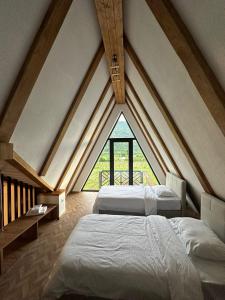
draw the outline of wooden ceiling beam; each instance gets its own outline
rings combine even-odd
[[[180,170],[172,156],[170,152],[160,134],[152,120],[149,115],[142,102],[133,85],[127,75],[125,76],[126,80],[126,81],[134,97],[141,109],[155,135],[162,147],[174,169],[181,178],[183,178],[183,176]]]
[[[7,100],[0,119],[0,142],[9,142],[18,121],[20,117],[34,85],[44,64],[47,57],[69,9],[72,2],[72,0],[53,0],[51,3],[39,30],[37,33],[25,60]]]
[[[172,133],[178,144],[182,150],[200,183],[205,191],[211,194],[215,194],[209,182],[192,152],[173,119],[164,103],[157,90],[150,78],[140,61],[134,50],[129,42],[126,37],[125,42],[125,48],[128,54],[136,68],[139,74],[156,104],[158,108],[165,120]]]
[[[103,123],[103,118],[100,119],[97,125],[89,142],[86,148],[83,153],[81,158],[73,173],[73,174],[66,188],[66,194],[68,194],[74,187],[77,181],[90,156],[98,140],[98,139],[102,132],[107,122],[109,117],[115,106],[115,102],[113,106],[112,105],[114,95],[113,95],[110,100],[102,115],[102,117],[107,116],[107,117]],[[85,158],[86,154],[87,156],[86,160]]]
[[[77,144],[63,171],[55,187],[55,190],[58,190],[63,182],[73,162],[76,157],[79,150],[93,122],[99,110],[111,84],[111,80],[109,79],[106,84],[95,107],[95,108],[90,117],[87,124],[83,131]]]
[[[190,33],[178,14],[169,0],[145,0],[167,37],[179,57],[184,65],[192,80],[208,109],[224,136],[225,136],[225,93],[219,82],[202,54],[196,44]]]
[[[8,161],[8,162],[19,170],[26,175],[32,180],[42,187],[44,190],[49,191],[53,191],[54,189],[44,180],[39,176],[38,175],[36,171],[26,162],[14,151],[13,152],[13,158],[9,160]]]
[[[164,174],[165,176],[167,171],[168,173],[169,171],[169,170],[165,162],[158,149],[153,140],[144,123],[134,105],[131,99],[127,93],[125,91],[126,100],[128,107],[135,120],[139,127],[148,144],[158,163]]]
[[[124,71],[124,58],[123,35],[123,21],[122,0],[95,0],[95,4],[99,23],[105,49],[106,57],[109,69],[112,82],[113,89],[115,94],[116,102],[119,104],[125,103],[125,94]]]
[[[66,115],[52,144],[39,172],[40,177],[41,176],[45,176],[58,149],[75,114],[87,89],[104,53],[104,48],[102,43],[101,43],[87,71],[81,84],[71,105]]]

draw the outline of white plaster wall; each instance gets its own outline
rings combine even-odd
[[[30,96],[15,130],[11,140],[14,143],[15,149],[34,169],[39,171],[43,160],[47,153],[69,108],[89,66],[92,59],[100,43],[100,35],[99,28],[96,17],[94,3],[88,0],[78,0],[73,2],[64,22],[35,85]]]
[[[123,105],[122,110],[131,128],[145,155],[158,179],[160,183],[161,184],[165,184],[165,175],[162,170],[155,157],[155,156],[149,146],[140,128],[130,111],[127,105]]]
[[[202,169],[218,196],[225,198],[225,187],[224,183],[225,167],[225,139],[206,108],[204,103],[192,82],[185,68],[173,49],[150,10],[145,1],[131,1],[125,1],[125,31],[138,56],[152,80],[169,111],[187,142]],[[133,74],[132,82],[137,86],[137,75]],[[149,98],[148,93],[144,96],[139,84],[138,88],[145,99]],[[196,185],[196,190],[199,189],[192,178],[192,186]],[[170,139],[167,133],[166,142],[168,145]],[[152,104],[148,109],[153,114]],[[153,120],[158,120],[155,116],[151,116]],[[161,131],[166,127],[163,124]],[[184,174],[184,169],[182,166],[181,170]]]
[[[55,156],[46,175],[45,179],[52,185],[54,186],[59,178],[63,170],[73,151],[79,141],[81,135],[87,123],[88,123],[92,113],[107,82],[109,77],[108,70],[105,59],[105,57],[103,57],[93,77],[83,98],[65,135]]]
[[[203,190],[198,180],[193,171],[184,154],[175,139],[172,133],[164,119],[162,115],[148,91],[145,85],[133,64],[126,54],[126,67],[128,76],[134,86],[136,91],[140,97],[146,109],[154,123],[166,145],[176,161],[178,166],[182,173],[182,174],[189,184],[189,188],[196,199],[200,200],[200,194]],[[173,170],[171,167],[170,171],[173,172]],[[157,140],[155,137],[154,141],[156,142]]]
[[[77,180],[73,190],[76,191],[80,191],[85,183],[97,159],[100,154],[107,139],[121,112],[123,112],[125,116],[139,143],[151,166],[159,180],[163,185],[165,182],[165,177],[159,165],[147,143],[142,133],[135,120],[131,114],[126,104],[124,105],[116,105],[109,118],[106,125],[99,138],[84,167],[83,168],[82,172]]]
[[[225,0],[172,0],[171,1],[185,24],[208,63],[217,77],[224,90],[225,90],[225,22]]]
[[[73,189],[73,191],[81,191],[81,190],[95,163],[97,158],[101,152],[105,143],[105,142],[115,123],[120,113],[120,109],[116,105],[109,116],[109,114],[106,114],[108,115],[102,117],[103,122],[105,122],[107,118],[107,122],[100,135],[92,151],[88,153],[85,157],[85,158],[89,157],[88,158],[84,166],[82,166],[82,171],[76,181],[76,183]],[[81,168],[76,170],[78,175],[81,170]],[[109,109],[110,111],[114,104],[112,104]],[[97,132],[98,135],[101,129],[100,128]],[[96,141],[93,141],[91,149],[95,142]]]
[[[43,19],[48,7],[50,0],[40,0],[36,1],[20,0],[1,0],[0,3],[0,84],[0,114],[1,112],[19,71],[25,59],[27,53]]]
[[[95,117],[93,122],[89,129],[87,134],[70,168],[62,184],[61,188],[64,189],[65,189],[69,182],[81,158],[93,134],[96,129],[97,126],[101,119],[104,119],[106,116],[103,115],[104,111],[108,104],[113,93],[112,88],[110,88],[110,89],[106,95],[104,100],[98,112]],[[110,109],[113,105],[113,102],[110,107]]]
[[[126,87],[128,95],[129,95],[131,100],[137,111],[140,117],[144,123],[148,131],[156,146],[170,171],[175,174],[178,175],[175,170],[167,155],[158,139],[156,135],[149,124],[149,123],[142,110],[138,103],[133,95],[133,94],[128,85]]]

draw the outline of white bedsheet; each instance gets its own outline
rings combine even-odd
[[[145,193],[145,187],[140,185],[141,186],[103,186],[99,192],[93,208],[93,213],[99,213],[99,210],[107,210],[131,212],[136,213],[145,214],[145,205],[144,201]]]
[[[82,218],[68,240],[62,252],[48,283],[45,289],[45,295],[42,299],[57,299],[64,294],[78,294],[115,299],[143,300],[152,299],[195,300],[202,300],[201,284],[198,273],[185,253],[183,246],[181,242],[174,232],[168,220],[161,216],[138,217],[134,216],[124,216],[96,215],[92,214]]]
[[[154,187],[137,185],[138,186],[103,186],[100,190],[97,196],[93,209],[93,213],[99,213],[100,210],[107,210],[124,212],[128,212],[148,215],[153,214],[157,214],[157,210],[181,210],[181,200],[178,196],[172,197],[167,197],[161,198],[157,197],[154,191]]]

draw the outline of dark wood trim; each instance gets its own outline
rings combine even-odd
[[[78,142],[75,148],[66,165],[55,187],[55,190],[58,190],[62,184],[76,156],[85,138],[85,137],[93,122],[95,117],[99,110],[111,84],[111,80],[109,79],[106,84],[95,107],[94,111],[93,111],[85,128],[82,133]]]
[[[72,0],[52,0],[48,10],[28,53],[24,63],[19,73],[12,89],[7,100],[0,119],[0,141],[9,142],[18,121],[34,85],[43,66],[51,48],[59,31],[72,2]]]
[[[178,144],[182,150],[200,183],[205,191],[211,194],[215,194],[215,193],[199,164],[191,151],[191,150],[181,133],[163,101],[146,71],[140,61],[134,50],[126,37],[125,39],[125,48],[137,70],[142,79],[161,113],[175,138]]]
[[[109,138],[108,141],[109,141],[110,155],[110,185],[114,185],[115,183],[115,171],[114,152],[115,154],[114,147],[115,143],[127,143],[128,147],[128,158],[129,164],[128,168],[129,172],[129,185],[133,185],[133,143],[134,139],[136,142],[136,138]]]
[[[124,58],[123,35],[123,19],[122,0],[95,0],[95,4],[99,23],[104,44],[106,57],[109,69],[112,82],[113,89],[115,94],[116,102],[120,104],[125,102],[125,93],[124,70]],[[116,55],[116,62],[117,68],[112,68],[112,63],[114,55]],[[114,74],[112,73],[114,69]]]
[[[90,156],[90,155],[96,144],[98,139],[102,132],[108,120],[108,119],[112,112],[115,106],[115,102],[111,109],[110,108],[111,104],[112,105],[113,100],[113,96],[112,96],[109,102],[102,115],[104,117],[106,114],[107,116],[107,117],[103,124],[103,121],[102,123],[103,118],[100,119],[89,142],[78,164],[75,169],[71,178],[66,188],[66,194],[68,194],[74,187],[78,178],[80,175],[82,171],[82,170],[79,171],[77,176],[77,169],[78,171],[82,165],[83,167],[84,168]],[[87,157],[84,162],[84,159],[87,153],[88,153]],[[93,142],[93,146],[92,144]]]
[[[35,182],[44,190],[49,191],[53,191],[53,188],[44,180],[39,176],[38,175],[36,171],[26,162],[14,151],[13,154],[13,158],[12,160],[8,160],[9,163],[18,169],[26,175]]]
[[[12,200],[11,197],[11,178],[9,177],[7,177],[7,186],[8,202],[8,222],[9,224],[12,220],[12,216],[11,205]]]
[[[166,145],[161,136],[155,125],[149,115],[142,102],[133,85],[129,79],[127,75],[126,76],[126,81],[134,97],[141,109],[149,124],[157,138],[168,158],[173,166],[174,169],[181,178],[183,178],[182,174]],[[149,131],[146,128],[147,132]],[[133,103],[131,99],[130,99],[132,103]],[[141,116],[140,119],[141,121]]]
[[[14,180],[14,186],[15,200],[14,212],[15,214],[15,219],[18,218],[18,190],[17,192],[18,181],[16,180]]]
[[[114,159],[112,159],[114,156],[114,143],[110,142],[112,143],[109,143],[110,155],[110,185],[114,185]]]
[[[0,174],[0,231],[4,230],[3,229],[4,219],[3,221],[4,216],[3,199],[3,176],[4,175]]]
[[[143,121],[138,113],[138,112],[132,102],[132,101],[127,93],[126,94],[127,104],[130,111],[135,120],[139,127],[148,144],[156,159],[160,167],[164,174],[165,176],[166,174],[166,172],[169,171],[168,167],[167,167],[165,162],[159,151],[154,142]]]
[[[225,93],[224,91],[209,65],[197,46],[187,28],[169,0],[145,0],[174,49],[184,65],[199,93],[208,109],[224,136],[225,136]]]
[[[20,215],[21,217],[24,213],[24,209],[23,196],[23,184],[24,183],[20,182]]]
[[[133,139],[129,141],[129,185],[133,185]]]
[[[56,153],[61,143],[74,116],[89,85],[104,53],[104,48],[102,42],[95,54],[93,59],[87,71],[81,84],[71,105],[64,119],[54,140],[45,159],[39,172],[39,176],[45,176]]]

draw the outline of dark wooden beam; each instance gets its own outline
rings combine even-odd
[[[19,170],[26,175],[32,180],[42,187],[44,190],[49,191],[53,191],[54,189],[44,180],[39,176],[38,175],[36,171],[26,162],[14,151],[13,154],[13,158],[9,160],[8,161],[8,162]]]
[[[95,0],[96,9],[101,31],[104,44],[107,61],[111,77],[113,89],[115,94],[116,101],[118,104],[125,103],[125,94],[124,71],[124,58],[123,35],[123,19],[122,4],[122,0]]]
[[[0,119],[0,142],[9,142],[18,121],[34,85],[43,66],[51,48],[59,31],[72,2],[72,0],[53,0],[50,5],[46,15],[34,40],[22,67],[19,73],[12,89],[7,100]]]
[[[102,117],[99,121],[89,142],[84,152],[83,153],[81,158],[78,164],[75,169],[73,174],[66,188],[66,194],[68,194],[74,187],[77,181],[77,180],[86,164],[92,151],[97,143],[98,139],[102,132],[107,122],[109,117],[115,106],[115,103],[112,107],[113,98],[115,98],[112,96],[109,102],[102,115]],[[108,116],[107,117],[103,123],[104,116]],[[85,160],[85,158],[87,154],[87,158]]]
[[[161,113],[165,120],[172,133],[178,144],[182,150],[200,183],[205,191],[212,194],[215,194],[209,182],[201,168],[199,164],[194,156],[176,124],[159,94],[157,90],[146,71],[140,61],[134,50],[129,42],[126,37],[125,42],[125,48],[143,81]]]
[[[202,54],[193,39],[187,28],[169,0],[146,0],[147,3],[151,10],[171,44],[184,65],[197,89],[208,109],[224,136],[225,136],[225,93],[219,82]]]
[[[79,106],[84,95],[95,72],[104,53],[104,48],[102,43],[101,43],[88,69],[80,86],[72,103],[56,136],[52,144],[43,164],[39,172],[40,177],[41,176],[45,176],[55,155],[70,124]]]
[[[134,105],[131,99],[127,93],[125,91],[125,94],[127,102],[128,107],[135,120],[139,127],[149,146],[156,159],[164,174],[165,176],[167,171],[168,173],[169,171],[169,170],[165,162],[158,149],[153,140],[144,123]]]
[[[101,94],[99,99],[94,110],[91,115],[87,124],[83,131],[77,144],[62,173],[55,187],[55,190],[58,190],[63,182],[73,162],[76,157],[79,150],[86,136],[86,135],[90,128],[100,108],[109,88],[111,84],[111,80],[109,79]]]

